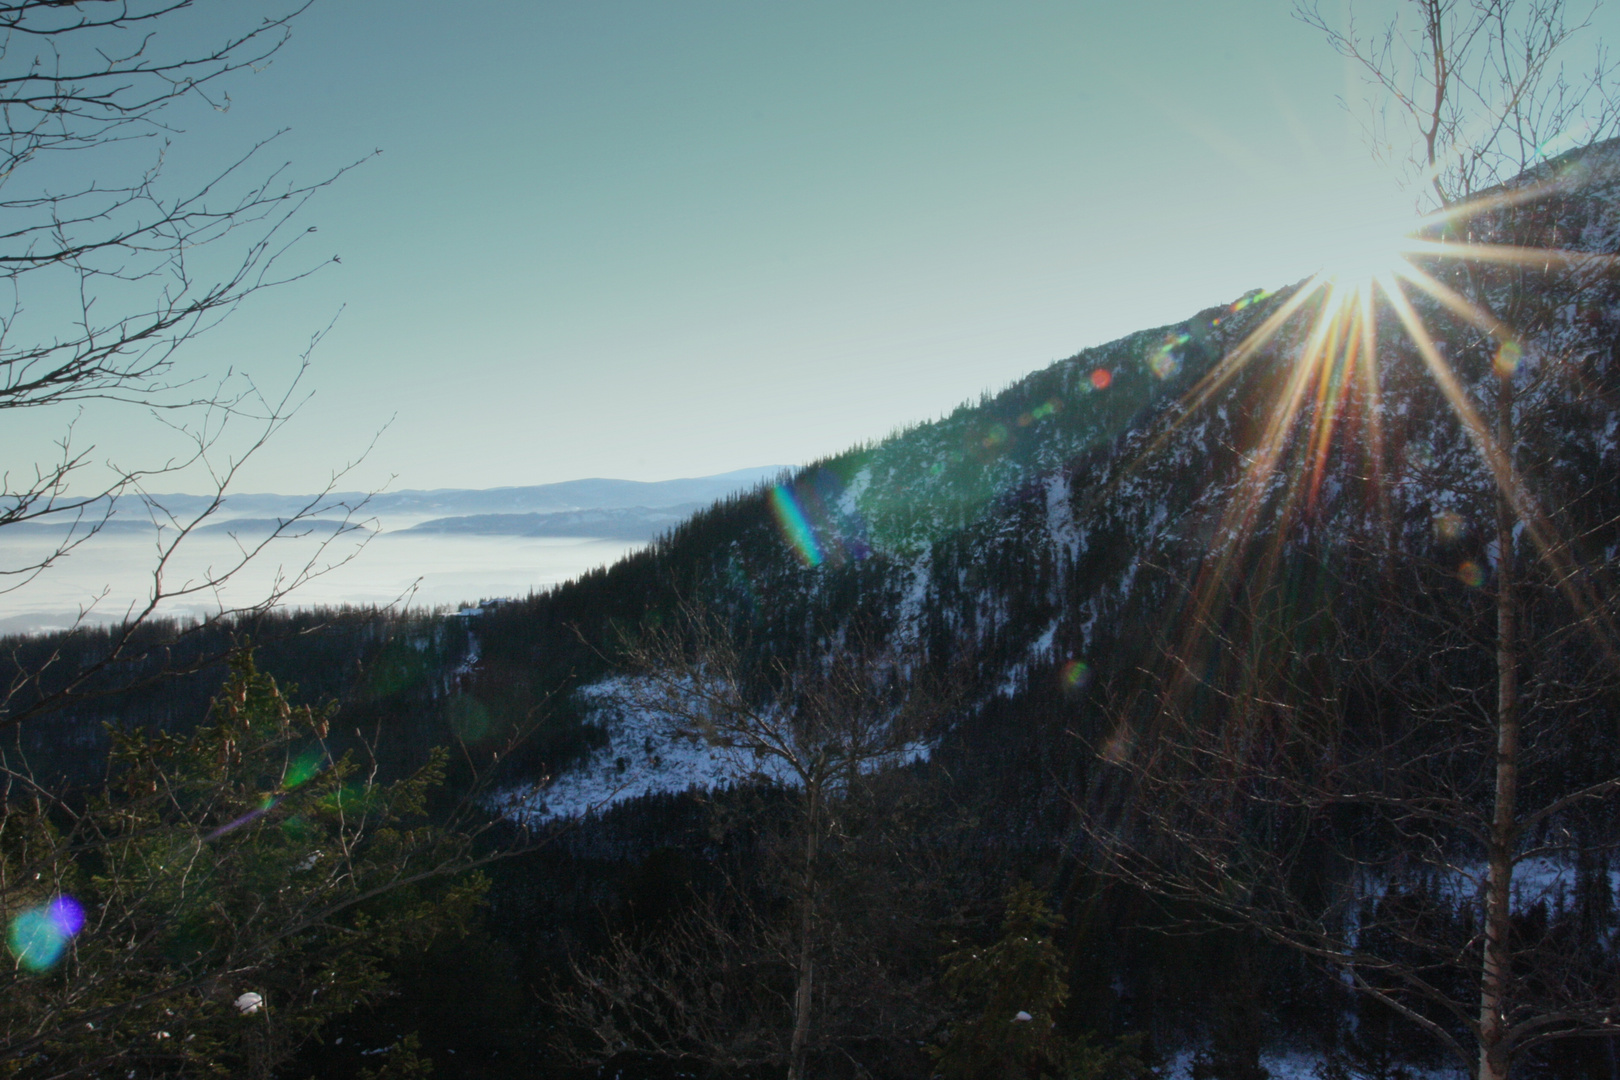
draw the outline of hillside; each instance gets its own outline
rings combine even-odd
[[[930,1077],[925,1047],[965,1015],[940,978],[942,964],[994,942],[1009,885],[1031,880],[1064,919],[1049,935],[1069,991],[1055,1024],[1096,1049],[1124,1035],[1156,1065],[1192,1077],[1448,1075],[1477,1005],[1492,817],[1501,759],[1501,670],[1515,677],[1521,819],[1511,845],[1512,1016],[1551,1037],[1522,1049],[1518,1076],[1604,1078],[1620,916],[1620,658],[1614,565],[1620,546],[1620,150],[1610,143],[1548,163],[1475,213],[1430,230],[1405,279],[1365,308],[1317,281],[1243,298],[1063,359],[946,416],[732,494],[690,516],[623,561],[557,588],[446,618],[339,611],[213,629],[212,646],[251,631],[267,670],[341,703],[333,743],[373,753],[386,773],[453,746],[453,784],[499,817],[521,859],[501,861],[475,956],[451,947],[410,969],[405,997],[329,1032],[353,1049],[417,1030],[442,1068],[477,1035],[513,1076],[558,1060],[620,1076],[761,1076],[782,1061],[803,972],[814,970],[812,1054],[828,1076]],[[61,713],[25,747],[36,767],[71,746],[81,773],[105,723],[183,725],[207,700],[206,678],[157,685]],[[24,668],[57,649],[65,670],[87,661],[99,637],[11,642]],[[329,1049],[320,1075],[348,1075],[362,1058]],[[1512,260],[1452,258],[1473,243]],[[466,1016],[518,1016],[497,1034]]]
[[[1312,373],[1307,400],[1285,424],[1282,395],[1323,298],[1312,296],[1248,365],[1217,381],[1220,362],[1294,296],[1287,290],[1276,295],[1254,293],[1174,325],[1147,330],[1060,361],[943,419],[798,470],[789,482],[718,503],[625,563],[509,610],[487,626],[484,677],[493,682],[569,676],[576,684],[602,668],[592,648],[611,651],[610,621],[636,621],[681,597],[725,612],[775,648],[805,648],[805,629],[874,617],[895,640],[920,642],[935,661],[968,654],[979,709],[998,699],[1014,709],[1051,697],[1065,668],[1103,683],[1143,664],[1145,649],[1187,617],[1188,590],[1215,577],[1229,585],[1257,567],[1289,564],[1298,574],[1390,544],[1406,559],[1453,563],[1488,562],[1485,470],[1407,333],[1387,314],[1379,326],[1378,401],[1330,385],[1343,371]],[[1610,492],[1616,461],[1613,337],[1620,322],[1606,280],[1567,304],[1524,351],[1543,358],[1520,402],[1521,457],[1543,500],[1571,520],[1598,526],[1582,540],[1599,567],[1614,556]],[[1616,246],[1612,149],[1560,162],[1571,176],[1530,215],[1475,228],[1517,229],[1521,245],[1606,251]],[[1408,289],[1475,399],[1489,399],[1493,345],[1416,289]],[[1464,264],[1435,262],[1436,274],[1456,276]],[[1266,476],[1254,469],[1260,455],[1275,455]],[[1284,437],[1264,443],[1272,425],[1284,425]],[[579,625],[590,648],[572,638]]]
[[[1620,284],[1606,256],[1620,249],[1620,156],[1612,143],[1558,159],[1511,185],[1492,208],[1429,231],[1411,272],[1367,327],[1320,282],[1259,294],[1077,354],[938,420],[808,466],[780,483],[721,501],[619,565],[491,614],[478,629],[480,656],[466,691],[494,716],[543,715],[548,745],[570,751],[508,759],[508,790],[549,774],[551,787],[502,806],[529,825],[588,815],[570,842],[578,856],[635,864],[672,845],[700,862],[716,858],[688,832],[691,784],[723,804],[749,776],[637,697],[637,644],[705,618],[726,626],[760,702],[864,651],[902,658],[874,671],[935,671],[958,688],[947,719],[890,782],[917,814],[904,844],[953,845],[988,875],[1032,874],[1061,888],[1091,969],[1082,978],[1089,1023],[1150,1032],[1159,1047],[1205,1047],[1231,1076],[1302,1040],[1344,1060],[1381,1053],[1438,1068],[1432,1041],[1361,999],[1337,997],[1264,941],[1310,943],[1330,973],[1377,961],[1378,934],[1410,935],[1394,902],[1439,905],[1453,928],[1422,947],[1464,956],[1487,866],[1468,821],[1489,821],[1500,655],[1498,505],[1509,507],[1519,714],[1536,836],[1512,896],[1521,955],[1565,972],[1571,936],[1614,918],[1616,816],[1604,793],[1620,769],[1611,717],[1620,706],[1612,568],[1620,543]],[[1439,1007],[1444,980],[1421,991],[1377,990],[1451,1039],[1466,1035]],[[1601,996],[1611,977],[1584,968],[1566,984],[1522,990],[1526,1017],[1578,984]],[[1169,912],[1203,944],[1178,954],[1146,930]],[[1547,1050],[1527,1068],[1579,1076],[1585,1050]],[[1508,263],[1450,256],[1466,243],[1533,251]],[[713,658],[690,653],[675,675],[700,696]],[[974,890],[941,868],[919,877],[960,900]],[[1211,962],[1229,968],[1206,980],[1193,973]]]

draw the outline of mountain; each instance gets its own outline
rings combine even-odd
[[[1464,1043],[1479,1000],[1482,910],[1501,761],[1501,672],[1516,680],[1523,830],[1508,913],[1518,1016],[1565,1018],[1553,1005],[1575,993],[1603,1006],[1578,1015],[1604,1034],[1617,985],[1613,928],[1620,923],[1620,653],[1620,587],[1620,146],[1605,144],[1546,163],[1446,226],[1370,304],[1330,281],[1260,292],[1062,359],[941,419],[724,495],[619,562],[552,589],[442,617],[400,612],[312,613],[265,645],[265,668],[341,702],[332,728],[400,770],[451,744],[459,782],[540,851],[497,869],[490,926],[530,986],[610,987],[645,978],[611,1015],[673,1001],[672,1059],[690,1053],[688,1020],[720,1035],[784,1029],[786,926],[812,926],[819,1029],[869,1075],[932,1075],[916,1051],[963,1015],[937,998],[940,964],[989,942],[1009,884],[1032,881],[1060,908],[1073,1029],[1146,1034],[1167,1073],[1249,1077],[1312,1072],[1282,1052],[1327,1058],[1318,1075],[1440,1075],[1432,1033]],[[672,721],[636,692],[662,676],[673,697],[754,709],[800,747],[812,768],[901,714],[918,687],[937,693],[937,721],[897,750],[822,775],[824,804],[763,744]],[[203,715],[204,689],[175,682],[190,695],[87,708],[27,750],[35,759],[105,737],[106,723]],[[1526,1050],[1522,1077],[1610,1076],[1605,1037]],[[95,641],[86,636],[18,643],[18,670],[74,671]],[[500,510],[441,528],[523,528],[562,509]],[[1352,984],[1401,995],[1398,1008],[1350,993]],[[666,670],[634,662],[673,637]],[[635,1042],[621,1041],[619,1063],[640,1076]],[[607,512],[545,525],[606,527]],[[1470,243],[1510,260],[1454,258]],[[1313,932],[1314,952],[1281,948]]]
[[[370,507],[380,515],[428,514],[445,515],[556,513],[586,510],[648,508],[666,508],[685,504],[708,503],[772,479],[786,471],[784,466],[761,466],[702,477],[650,482],[595,478],[524,487],[510,487],[476,490],[447,489],[385,493],[373,497]]]
[[[657,508],[645,507],[592,509],[553,513],[481,514],[430,519],[402,531],[409,533],[537,537],[587,537],[603,539],[651,540],[703,507],[704,503],[692,502]]]
[[[1600,1031],[1616,989],[1612,930],[1620,916],[1619,737],[1620,383],[1620,145],[1605,144],[1549,162],[1423,238],[1432,243],[1367,303],[1331,280],[1257,293],[1065,358],[939,420],[827,459],[705,509],[614,566],[479,616],[475,653],[445,710],[503,731],[542,715],[533,745],[503,755],[507,793],[491,805],[529,828],[556,823],[575,894],[615,897],[626,942],[734,925],[706,907],[686,922],[640,922],[645,905],[706,881],[716,904],[780,904],[799,887],[789,845],[806,835],[826,885],[824,949],[815,961],[830,1024],[860,1014],[851,1047],[916,995],[897,972],[930,968],[907,919],[962,944],[960,915],[1015,880],[1034,880],[1063,900],[1069,977],[1083,1025],[1142,1032],[1193,1076],[1267,1076],[1260,1057],[1306,1046],[1335,1064],[1318,1075],[1389,1075],[1442,1067],[1429,1036],[1471,1047],[1490,866],[1517,857],[1515,885],[1500,916],[1512,925],[1514,1017]],[[926,674],[947,687],[948,715],[904,766],[867,780],[845,769],[850,822],[811,832],[809,782],[771,777],[769,739],[749,767],[720,710],[724,742],[646,701],[707,701],[822,732],[854,692],[834,679],[862,654],[891,660],[864,670],[880,690]],[[1588,1039],[1525,1051],[1521,1076],[1607,1076]],[[1521,832],[1495,847],[1509,720]],[[652,945],[608,954],[593,980],[636,961],[699,966],[705,953],[660,953]],[[690,984],[718,997],[735,958],[723,955]],[[840,753],[836,734],[802,747],[810,762]],[[638,660],[675,634],[662,671]],[[529,882],[509,902],[516,913],[542,889]],[[1503,707],[1502,672],[1516,686],[1511,718]]]
[[[339,517],[356,507],[360,518],[485,517],[492,515],[530,515],[523,523],[484,522],[478,525],[441,525],[424,531],[570,536],[588,535],[572,530],[579,519],[566,516],[595,511],[624,511],[600,519],[620,531],[595,535],[615,538],[646,539],[694,508],[774,478],[786,471],[782,466],[762,466],[708,476],[649,482],[596,478],[520,487],[414,490],[376,493],[336,492],[324,496],[259,493],[228,494],[209,527],[237,527],[237,521],[288,519],[295,515]],[[119,499],[105,528],[115,531],[148,529],[151,516],[147,501],[182,519],[206,511],[214,500],[207,496],[173,493]],[[86,508],[81,520],[96,521],[104,510],[99,502]],[[49,519],[30,524],[30,528],[62,528],[69,523],[65,514],[60,524]],[[535,532],[554,524],[561,532]],[[552,521],[540,520],[540,515],[559,515]]]
[[[148,537],[163,531],[172,535],[175,528],[171,525],[158,523],[149,518],[114,516],[104,521],[87,516],[74,522],[28,521],[5,526],[17,536],[36,535],[58,537],[71,525],[78,536],[92,532],[105,537],[133,535]],[[287,518],[265,518],[231,517],[220,520],[212,520],[195,528],[194,532],[207,535],[240,535],[244,537],[265,535],[287,526]],[[325,533],[343,529],[358,529],[370,531],[370,526],[363,523],[344,524],[341,520],[330,518],[306,518],[290,530],[295,533]]]
[[[1298,588],[1345,589],[1337,574],[1376,548],[1425,568],[1442,604],[1490,559],[1491,490],[1472,436],[1417,342],[1387,313],[1378,328],[1379,365],[1354,372],[1341,360],[1302,360],[1328,307],[1324,292],[1297,286],[1272,295],[1257,291],[1176,324],[1143,331],[1058,362],[942,419],[795,471],[774,489],[732,495],[619,564],[510,608],[485,625],[483,683],[566,687],[587,683],[621,627],[693,601],[720,613],[777,656],[817,650],[855,620],[879,626],[881,636],[922,650],[933,663],[967,662],[978,715],[963,731],[1024,710],[1048,714],[1056,728],[1103,728],[1113,721],[1083,686],[1121,682],[1177,650],[1176,637],[1259,574],[1296,574]],[[1568,298],[1546,290],[1544,323],[1517,348],[1540,359],[1518,404],[1521,459],[1598,566],[1616,557],[1620,380],[1614,353],[1620,313],[1606,276]],[[1510,213],[1476,217],[1459,239],[1602,252],[1620,249],[1616,146],[1608,144],[1552,162],[1518,184],[1538,195]],[[1413,314],[1431,328],[1464,397],[1491,400],[1499,343],[1411,286]],[[1469,264],[1441,260],[1422,264],[1453,284]],[[1276,333],[1238,365],[1252,334],[1281,319]],[[1376,400],[1353,382],[1375,380]]]

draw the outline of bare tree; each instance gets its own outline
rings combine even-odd
[[[1317,4],[1299,5],[1299,17],[1326,33],[1333,47],[1357,64],[1376,94],[1371,104],[1373,146],[1387,148],[1391,115],[1406,138],[1405,158],[1419,168],[1442,208],[1454,208],[1494,191],[1508,202],[1535,198],[1538,186],[1522,180],[1503,188],[1557,151],[1610,138],[1620,129],[1615,67],[1596,41],[1582,68],[1569,67],[1569,53],[1591,27],[1597,3],[1575,9],[1563,0],[1414,0],[1406,9],[1417,17],[1405,25],[1398,17],[1371,39],[1359,39],[1353,22],[1342,31],[1323,18]],[[1461,410],[1494,484],[1496,637],[1495,776],[1487,849],[1477,1026],[1480,1080],[1506,1080],[1513,1050],[1509,988],[1515,953],[1511,944],[1513,879],[1529,823],[1520,812],[1522,617],[1515,549],[1523,527],[1572,593],[1580,588],[1582,571],[1563,557],[1569,549],[1546,529],[1517,463],[1520,418],[1516,403],[1519,362],[1498,363],[1492,424]],[[1548,342],[1547,305],[1535,286],[1543,283],[1521,273],[1491,285],[1470,273],[1462,291],[1475,312],[1474,323],[1495,336],[1497,348],[1522,350],[1521,340]],[[1589,596],[1574,599],[1612,660],[1614,651],[1602,605]]]
[[[0,290],[10,294],[0,301],[0,409],[58,409],[89,401],[150,411],[155,432],[177,440],[182,452],[145,465],[97,460],[96,446],[80,446],[70,420],[59,443],[32,463],[13,462],[0,474],[0,525],[55,525],[58,539],[40,554],[0,568],[0,595],[15,595],[99,534],[113,514],[151,520],[156,540],[148,598],[109,612],[105,593],[84,598],[79,619],[110,619],[122,626],[100,660],[70,675],[38,666],[9,673],[0,703],[0,724],[14,724],[105,685],[104,674],[120,665],[137,667],[174,644],[173,636],[141,632],[178,599],[209,599],[218,621],[269,609],[305,579],[352,555],[363,509],[333,495],[347,468],[335,471],[330,485],[266,536],[242,537],[236,554],[219,564],[181,577],[176,556],[200,528],[216,517],[245,460],[261,450],[298,408],[308,351],[284,390],[268,394],[241,372],[213,381],[183,367],[186,347],[258,292],[303,278],[330,260],[303,256],[315,228],[298,224],[309,199],[348,168],[303,183],[292,179],[288,165],[271,162],[275,134],[198,180],[172,180],[167,159],[188,118],[229,109],[231,81],[271,63],[310,0],[293,0],[253,10],[202,0],[9,0],[0,3]],[[308,536],[322,517],[321,542],[249,602],[226,601],[220,590],[281,540]],[[202,476],[213,494],[184,515],[152,498],[158,480]]]
[[[791,659],[775,656],[733,633],[715,614],[695,604],[682,604],[673,618],[625,640],[622,660],[629,673],[614,685],[618,706],[662,718],[671,731],[706,745],[733,781],[786,787],[797,804],[784,872],[793,918],[781,926],[734,890],[724,913],[715,907],[684,934],[666,937],[653,953],[631,964],[625,957],[632,945],[618,939],[608,962],[578,971],[586,995],[571,1006],[576,1019],[590,1017],[604,1050],[628,1047],[629,1032],[641,1032],[633,1044],[642,1049],[696,1054],[721,1063],[767,1060],[785,1063],[792,1080],[802,1080],[816,1036],[815,1007],[824,979],[816,973],[832,953],[847,953],[835,967],[868,964],[864,979],[840,980],[847,1007],[853,1008],[857,982],[870,991],[886,982],[870,969],[870,949],[840,949],[831,896],[834,862],[848,855],[853,814],[883,772],[919,757],[952,699],[909,653],[877,644],[853,628],[826,635],[815,651]],[[673,995],[685,1002],[675,1013],[657,1005],[673,992],[653,971],[691,971],[680,958],[695,950],[747,956],[789,974],[785,1013],[792,1021],[784,1042],[766,1025],[742,1033],[701,1017],[735,1001],[735,993],[692,997],[683,990]],[[638,998],[642,982],[666,987]],[[654,1029],[674,1032],[673,1041],[650,1038]],[[712,1030],[723,1037],[688,1035]]]
[[[1572,68],[1570,50],[1587,40],[1599,3],[1572,5],[1563,0],[1406,0],[1395,18],[1369,30],[1359,23],[1353,6],[1343,22],[1324,14],[1319,0],[1299,0],[1294,11],[1302,21],[1324,33],[1332,46],[1361,72],[1371,93],[1356,105],[1369,148],[1383,161],[1421,183],[1442,208],[1462,202],[1515,177],[1559,152],[1620,134],[1620,111],[1615,98],[1615,68],[1599,42]]]
[[[302,385],[320,328],[287,377],[265,383],[197,358],[198,342],[257,293],[301,280],[337,259],[309,253],[316,229],[302,220],[310,200],[353,165],[298,180],[274,155],[276,133],[202,171],[177,176],[170,159],[190,120],[228,110],[234,85],[273,61],[311,0],[0,0],[0,291],[0,410],[131,410],[179,451],[138,462],[103,460],[69,418],[59,443],[0,471],[0,529],[56,526],[42,555],[0,567],[0,597],[27,588],[97,536],[115,516],[151,525],[148,594],[110,613],[107,593],[86,598],[74,628],[92,647],[14,650],[0,676],[0,727],[11,727],[73,703],[197,670],[225,658],[232,635],[206,632],[222,623],[241,629],[315,575],[354,556],[366,500],[339,491],[351,466],[336,468],[324,488],[267,528],[232,534],[228,552],[200,569],[181,558],[201,530],[216,523],[247,462],[285,427],[307,395]],[[384,992],[386,958],[457,928],[477,906],[483,883],[466,871],[525,849],[477,843],[491,821],[472,793],[452,810],[427,801],[448,768],[445,750],[396,783],[382,783],[373,746],[347,753],[328,742],[329,715],[293,706],[244,658],[208,717],[187,733],[117,732],[103,785],[72,791],[41,782],[18,757],[0,760],[0,915],[12,936],[0,1017],[0,1072],[44,1076],[218,1072],[268,1077],[327,1020]],[[177,503],[158,497],[159,484],[200,482],[204,493]],[[227,591],[257,566],[269,576],[247,600]],[[177,600],[204,605],[202,622],[171,619]],[[304,550],[282,563],[282,541],[301,541]]]
[[[1297,567],[1287,583],[1256,573],[1202,629],[1196,650],[1177,642],[1112,702],[1114,727],[1096,748],[1108,767],[1083,820],[1112,872],[1144,889],[1199,907],[1225,925],[1298,949],[1356,992],[1397,1012],[1468,1066],[1476,1067],[1488,1030],[1478,1017],[1497,829],[1494,783],[1498,726],[1487,665],[1494,649],[1491,599],[1456,579],[1453,567],[1417,561],[1391,567],[1375,553],[1344,566],[1318,604],[1301,604]],[[1620,686],[1579,630],[1572,629],[1556,587],[1541,577],[1526,586],[1526,643],[1538,661],[1525,674],[1521,757],[1528,778],[1515,820],[1514,879],[1498,984],[1504,1021],[1495,1049],[1508,1062],[1555,1041],[1615,1033],[1616,981],[1604,942],[1612,911],[1606,871],[1620,845],[1613,828],[1614,754],[1606,748]]]
[[[693,897],[693,908],[646,931],[614,931],[600,954],[571,959],[572,986],[554,995],[553,1001],[562,1020],[588,1040],[584,1046],[571,1039],[559,1048],[579,1067],[591,1066],[620,1053],[647,1053],[669,1060],[693,1059],[728,1070],[781,1062],[786,1056],[780,1017],[791,1012],[792,979],[782,979],[793,947],[739,889],[728,889],[716,896]]]
[[[1364,306],[1365,346],[1387,381],[1402,356],[1432,377],[1428,416],[1454,414],[1472,463],[1441,478],[1451,500],[1492,525],[1479,533],[1461,604],[1445,598],[1459,571],[1416,573],[1374,597],[1351,574],[1331,577],[1340,603],[1378,612],[1351,632],[1335,612],[1301,611],[1266,591],[1265,575],[1226,590],[1227,612],[1208,594],[1190,607],[1192,631],[1163,650],[1170,672],[1147,675],[1151,689],[1117,707],[1118,731],[1098,748],[1128,779],[1124,809],[1105,825],[1094,805],[1090,830],[1118,872],[1145,888],[1192,901],[1323,962],[1354,986],[1432,1034],[1485,1080],[1506,1080],[1516,1056],[1550,1041],[1612,1032],[1613,984],[1589,934],[1582,940],[1534,870],[1586,874],[1613,854],[1612,826],[1594,809],[1618,791],[1611,777],[1582,769],[1569,738],[1612,707],[1616,676],[1613,596],[1580,553],[1615,526],[1603,499],[1573,489],[1568,453],[1541,440],[1545,425],[1605,421],[1594,386],[1612,375],[1598,360],[1608,345],[1569,314],[1613,302],[1612,252],[1561,251],[1588,223],[1562,178],[1540,166],[1554,155],[1620,131],[1613,67],[1596,43],[1582,68],[1568,66],[1570,51],[1588,39],[1593,13],[1555,0],[1414,0],[1370,35],[1351,17],[1342,27],[1310,2],[1295,11],[1361,70],[1371,91],[1363,113],[1375,154],[1406,168],[1440,210],[1433,233],[1460,242],[1448,266],[1426,259],[1412,277],[1437,301],[1428,314],[1453,320],[1439,346],[1399,284],[1383,286],[1407,342],[1379,341],[1373,302]],[[1385,546],[1356,563],[1374,582],[1394,583],[1426,557],[1398,547],[1396,527]],[[1398,510],[1441,496],[1432,474],[1411,490],[1380,495]],[[1525,920],[1539,899],[1553,924],[1537,930]],[[1332,896],[1299,891],[1302,877],[1332,883]],[[1375,462],[1378,477],[1401,473]]]

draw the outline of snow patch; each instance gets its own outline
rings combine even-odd
[[[794,788],[798,781],[787,763],[776,757],[757,758],[737,750],[711,746],[695,733],[682,730],[675,719],[659,711],[633,707],[628,677],[615,677],[582,688],[575,692],[591,723],[604,728],[609,741],[580,764],[542,785],[505,789],[492,795],[490,807],[512,820],[527,826],[599,813],[619,803],[654,794],[710,790],[736,783],[774,783]],[[894,768],[928,759],[934,747],[927,741],[914,741],[866,762],[864,773]]]
[[[1047,477],[1044,482],[1047,518],[1046,529],[1055,546],[1066,547],[1077,553],[1079,539],[1072,509],[1070,483],[1067,474],[1060,471]]]
[[[933,565],[932,549],[925,548],[903,572],[904,590],[899,598],[896,642],[904,646],[915,645],[921,640],[921,629],[922,617],[932,579]]]
[[[845,487],[838,500],[837,508],[846,517],[853,517],[858,513],[859,502],[871,484],[872,474],[870,466],[863,466]]]
[[[1283,1050],[1260,1053],[1260,1064],[1269,1074],[1271,1080],[1320,1080],[1319,1068],[1326,1062],[1324,1056],[1317,1052],[1298,1050]],[[1186,1048],[1175,1054],[1170,1060],[1163,1075],[1168,1080],[1190,1080],[1196,1049]],[[1409,1074],[1417,1080],[1465,1080],[1467,1074],[1456,1068],[1427,1068],[1406,1064]]]
[[[475,670],[481,658],[481,642],[476,634],[469,632],[468,637],[468,651],[459,665],[452,671],[455,676],[464,676],[471,675]]]
[[[491,801],[502,814],[523,825],[534,825],[557,819],[575,818],[602,811],[618,803],[652,794],[712,789],[737,779],[734,768],[700,740],[677,733],[677,725],[665,714],[625,706],[622,679],[608,679],[576,691],[590,721],[606,730],[609,742],[582,762],[538,789],[510,789],[496,794]]]

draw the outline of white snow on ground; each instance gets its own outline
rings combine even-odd
[[[926,548],[918,554],[905,571],[905,587],[898,606],[896,642],[902,645],[915,645],[920,641],[922,614],[932,580],[932,550]]]
[[[777,757],[758,759],[738,751],[713,748],[697,737],[680,732],[678,724],[668,715],[628,705],[628,680],[614,677],[576,691],[592,722],[606,729],[609,742],[582,762],[543,786],[507,789],[492,796],[491,805],[510,818],[527,826],[599,812],[621,802],[651,794],[715,789],[735,782],[772,782],[794,787],[796,782],[789,767]],[[869,764],[870,769],[894,768],[927,758],[932,748],[921,742],[906,745]]]
[[[1056,547],[1068,547],[1072,554],[1077,554],[1079,546],[1079,531],[1071,507],[1071,494],[1069,480],[1066,472],[1060,470],[1048,475],[1044,481],[1047,516],[1047,532]]]
[[[1321,1080],[1317,1070],[1325,1059],[1318,1053],[1295,1050],[1260,1054],[1260,1063],[1269,1073],[1272,1080]],[[1166,1080],[1190,1080],[1195,1049],[1188,1048],[1179,1052],[1170,1059],[1164,1074]],[[1445,1068],[1430,1069],[1414,1066],[1406,1066],[1413,1076],[1422,1080],[1464,1080],[1467,1074],[1459,1069]]]
[[[593,811],[599,812],[617,803],[655,793],[714,788],[737,779],[731,765],[700,740],[677,734],[674,722],[664,714],[631,709],[622,704],[620,680],[612,679],[582,688],[578,693],[589,712],[590,721],[606,729],[609,742],[586,760],[537,790],[510,790],[497,794],[493,800],[510,818],[525,824],[537,824],[554,819],[579,817]]]
[[[1517,912],[1526,911],[1543,902],[1554,912],[1568,909],[1576,900],[1577,870],[1569,862],[1550,855],[1530,855],[1521,859],[1515,867],[1511,891],[1511,908]],[[1430,880],[1437,894],[1459,907],[1482,904],[1487,870],[1483,862],[1429,867]],[[1381,899],[1390,889],[1390,879],[1378,874],[1362,873],[1355,881],[1350,903],[1344,912],[1349,924],[1346,930],[1348,940],[1354,945],[1360,933],[1359,902],[1364,899]],[[1620,894],[1620,868],[1608,868],[1607,874],[1611,891]]]
[[[478,663],[481,658],[481,642],[476,634],[469,632],[468,637],[468,651],[461,663],[451,673],[456,676],[467,676],[475,673]]]
[[[837,503],[839,511],[846,517],[855,518],[860,514],[860,503],[871,483],[872,473],[870,466],[864,466],[845,487]]]
[[[1522,911],[1544,901],[1553,909],[1561,908],[1573,901],[1577,878],[1576,868],[1568,861],[1549,855],[1533,855],[1521,859],[1514,869],[1511,894],[1513,909]],[[1474,901],[1483,896],[1487,867],[1481,863],[1455,867],[1438,882],[1443,893],[1459,902]],[[1620,869],[1609,869],[1609,888],[1620,893]]]
[[[1053,642],[1061,621],[1061,618],[1054,618],[1049,623],[1041,635],[1032,642],[1027,651],[1029,658],[1034,661],[1049,661],[1052,657]]]
[[[1513,910],[1524,911],[1543,901],[1555,910],[1573,902],[1578,870],[1569,862],[1550,855],[1531,855],[1523,858],[1515,865],[1511,893]],[[1482,861],[1442,866],[1432,865],[1427,869],[1435,890],[1442,896],[1458,904],[1471,904],[1482,900],[1488,867]],[[1390,882],[1383,875],[1362,874],[1355,882],[1354,897],[1380,898],[1389,890]],[[1620,892],[1620,868],[1609,868],[1607,874],[1611,891]]]

